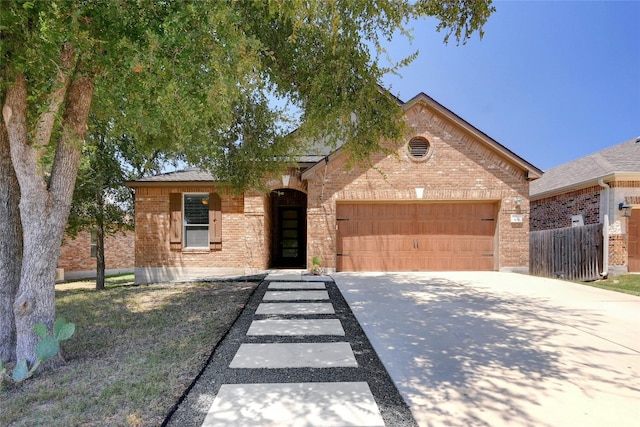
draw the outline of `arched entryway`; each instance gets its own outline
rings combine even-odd
[[[270,195],[271,209],[271,267],[276,268],[306,268],[306,257],[307,235],[306,225],[307,195],[301,191],[290,189],[280,189],[272,191]]]

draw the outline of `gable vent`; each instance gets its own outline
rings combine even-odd
[[[411,140],[408,145],[408,151],[411,156],[415,158],[420,159],[426,157],[429,151],[430,145],[426,140],[420,138],[416,138]]]

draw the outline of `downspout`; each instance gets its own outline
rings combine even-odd
[[[605,183],[603,178],[599,178],[598,183],[601,187],[605,189],[605,211],[603,219],[603,271],[601,272],[601,276],[606,278],[608,276],[609,260],[609,196],[610,186],[606,183]]]

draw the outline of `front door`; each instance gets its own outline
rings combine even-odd
[[[277,266],[281,267],[304,268],[306,260],[306,239],[304,209],[300,207],[280,207],[278,210],[277,262]]]

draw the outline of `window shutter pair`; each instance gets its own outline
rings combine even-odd
[[[221,200],[220,196],[216,193],[209,193],[209,224],[210,250],[222,250],[222,223]],[[170,250],[182,250],[182,232],[183,228],[182,211],[182,193],[170,193]]]

